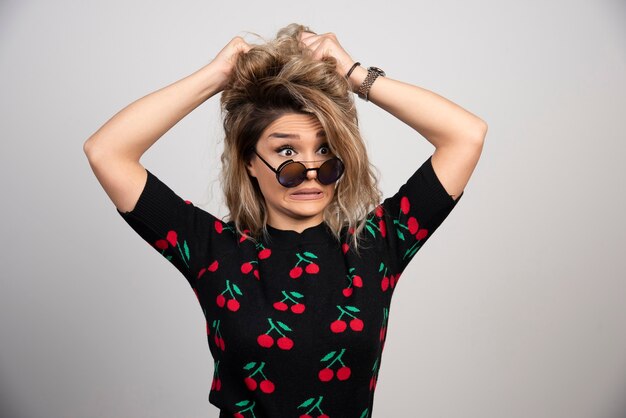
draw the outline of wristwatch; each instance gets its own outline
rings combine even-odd
[[[367,75],[363,82],[359,88],[358,92],[358,96],[368,102],[368,97],[369,91],[372,85],[376,79],[380,76],[386,76],[385,72],[381,69],[377,67],[369,67]]]

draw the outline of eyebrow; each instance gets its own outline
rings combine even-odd
[[[268,139],[272,138],[287,139],[300,139],[300,137],[298,134],[288,133],[274,132],[268,135]],[[317,132],[316,137],[321,138],[326,138],[326,134],[325,131],[321,130]]]

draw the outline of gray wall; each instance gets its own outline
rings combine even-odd
[[[234,36],[249,31],[271,38],[279,27],[294,21],[307,24],[319,32],[334,32],[354,59],[384,68],[390,77],[431,89],[482,117],[490,126],[482,157],[459,205],[410,265],[395,295],[374,407],[374,417],[551,418],[619,417],[626,413],[626,283],[623,270],[626,233],[624,183],[626,84],[626,6],[624,1],[394,1],[359,3],[318,0],[314,2],[105,1],[1,1],[0,6],[0,172],[2,181],[0,324],[0,416],[13,418],[122,417],[217,417],[217,409],[207,402],[213,368],[208,349],[202,312],[183,277],[125,224],[91,172],[81,144],[112,115],[132,101],[185,76],[207,63]],[[213,98],[176,125],[141,160],[175,191],[218,215],[223,215],[217,172],[222,140],[217,98]],[[372,104],[358,101],[362,127],[385,194],[392,194],[435,149],[423,138]]]

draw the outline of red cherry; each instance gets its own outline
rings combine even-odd
[[[217,233],[221,234],[223,230],[223,223],[221,221],[217,220],[214,223],[215,231],[216,229]]]
[[[401,197],[400,208],[403,214],[407,214],[409,212],[410,208],[410,204],[408,198],[405,196]]]
[[[263,347],[268,348],[272,346],[274,342],[273,338],[269,335],[265,334],[262,334],[258,336],[257,341],[259,345]]]
[[[417,219],[414,217],[410,217],[407,222],[407,226],[409,231],[412,235],[417,233],[416,232],[418,231],[419,227],[419,225]]]
[[[219,342],[219,346],[222,351],[225,351],[225,344],[224,339],[220,337]]]
[[[290,350],[293,346],[294,345],[293,340],[287,337],[281,337],[277,339],[277,344],[280,349],[286,350]]]
[[[260,275],[258,270],[254,270],[253,274],[258,281],[260,279]]]
[[[251,263],[247,262],[246,262],[242,264],[241,268],[241,272],[245,274],[249,273],[252,269],[253,267]]]
[[[350,297],[352,295],[353,291],[354,290],[350,287],[346,287],[348,288],[344,288],[342,292],[345,297]]]
[[[169,245],[167,241],[163,239],[159,239],[161,240],[156,241],[155,245],[158,249],[163,250],[167,249]]]
[[[216,334],[214,337],[215,344],[219,347],[220,345],[220,337]]]
[[[337,374],[337,379],[343,381],[347,380],[350,376],[351,374],[351,370],[349,367],[345,366],[344,366],[337,370],[336,376]]]
[[[319,414],[317,418],[331,418],[326,414],[321,414],[320,416]]]
[[[203,267],[198,274],[197,278],[200,279],[206,271],[205,267],[204,269]]]
[[[216,384],[216,389],[217,391],[221,390],[221,379],[217,379]]]
[[[394,288],[396,283],[396,279],[395,275],[390,275],[390,287],[393,288]]]
[[[307,273],[312,274],[317,274],[319,271],[319,267],[318,265],[314,263],[311,263],[307,265],[305,269]]]
[[[250,377],[246,377],[244,380],[244,382],[246,386],[249,390],[254,391],[257,387],[257,383],[254,379]]]
[[[361,288],[363,285],[362,278],[359,276],[357,275],[353,277],[353,285],[356,287]]]
[[[168,232],[166,238],[169,243],[173,246],[175,247],[177,244],[177,233],[174,231],[172,230]]]
[[[217,295],[216,302],[219,307],[224,307],[225,303],[225,298],[223,294]]]
[[[227,303],[227,308],[232,311],[235,312],[240,308],[240,304],[237,300],[233,299],[229,299]]]
[[[416,239],[421,240],[425,238],[428,234],[428,230],[424,229],[419,229],[421,230],[418,230],[416,235]]]
[[[304,312],[305,308],[305,305],[301,303],[297,303],[290,308],[292,312],[296,314],[300,314]]]
[[[281,301],[277,301],[279,302],[275,302],[273,305],[274,308],[280,311],[286,311],[288,308],[287,304]]]
[[[381,288],[383,292],[387,290],[389,285],[389,279],[386,275],[381,281]]]
[[[215,390],[214,389],[216,385],[216,381],[214,380],[213,379],[211,386],[211,390]]]
[[[369,384],[370,390],[370,391],[374,388],[375,384],[375,380],[373,376],[370,381],[370,386]]]
[[[300,277],[302,273],[302,268],[298,266],[296,266],[291,270],[289,274],[291,278],[295,278],[293,279]]]
[[[304,414],[300,416],[298,417],[300,418],[314,418],[310,415],[308,414]]]
[[[318,376],[321,381],[326,382],[330,381],[333,378],[334,372],[332,369],[328,368],[323,368],[318,374]]]
[[[275,387],[274,383],[269,380],[262,380],[259,386],[261,391],[265,393],[270,393],[274,392]]]
[[[380,332],[379,338],[381,342],[382,340],[383,342],[385,335],[385,327],[381,327]]]
[[[349,250],[349,245],[345,243],[343,244],[342,245],[342,250],[345,255]]]
[[[265,259],[271,256],[271,250],[267,248],[265,248],[260,251],[259,250],[258,257],[260,259]]]
[[[206,329],[207,335],[210,335],[210,328],[208,322],[206,322]]]
[[[377,206],[375,212],[375,216],[380,218],[381,217],[383,216],[383,209],[381,205]]]
[[[338,320],[333,321],[330,326],[332,332],[338,333],[342,332],[346,330],[347,326],[346,322],[338,319]]]
[[[244,416],[240,413],[235,413],[234,415],[233,413],[233,418],[244,418]]]
[[[386,237],[386,225],[384,221],[382,219],[379,223],[379,227],[381,234],[383,238]]]
[[[218,268],[219,264],[217,260],[212,263],[211,264],[207,269],[212,272],[215,272]]]
[[[363,322],[362,320],[358,318],[355,318],[350,321],[350,328],[355,331],[362,331],[364,326]]]

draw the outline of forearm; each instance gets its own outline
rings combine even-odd
[[[445,98],[425,89],[386,77],[378,77],[369,91],[368,99],[417,131],[437,148],[445,146],[457,145],[466,145],[473,142],[479,144],[483,141],[487,127],[486,123],[481,119]],[[364,67],[357,67],[351,75],[350,80],[355,93],[368,73]]]
[[[165,133],[183,118],[202,103],[220,91],[223,77],[211,64],[207,64],[196,72],[174,83],[138,99],[117,113],[101,127],[85,142],[84,149],[90,159],[107,158],[113,157],[139,161],[140,157]]]

